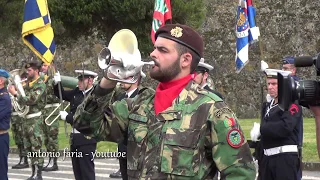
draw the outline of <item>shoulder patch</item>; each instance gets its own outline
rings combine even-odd
[[[41,94],[41,92],[42,91],[38,90],[36,92],[37,95]]]
[[[223,107],[225,108],[218,109],[215,113],[214,116],[218,118],[220,118],[222,114],[226,113],[227,114],[235,114],[231,111],[233,110],[231,110],[227,107]]]
[[[227,141],[230,146],[234,148],[238,148],[241,147],[243,142],[244,142],[244,138],[240,130],[236,128],[232,128],[234,129],[229,130],[227,134]]]
[[[293,115],[298,112],[299,112],[299,108],[296,104],[292,104],[289,110],[291,114],[292,115]]]

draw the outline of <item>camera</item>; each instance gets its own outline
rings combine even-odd
[[[279,107],[283,110],[288,110],[292,103],[296,102],[300,105],[305,107],[309,107],[309,105],[314,105],[312,106],[320,105],[320,82],[315,80],[303,80],[295,81],[290,75],[284,76],[278,72],[277,80],[278,78],[278,101]],[[314,57],[309,56],[305,56],[299,57],[294,58],[294,63],[295,67],[304,67],[315,66],[316,70],[317,76],[320,76],[320,53]]]

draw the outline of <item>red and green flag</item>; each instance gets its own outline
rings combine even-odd
[[[153,44],[155,41],[155,34],[158,29],[164,25],[167,20],[172,20],[172,16],[171,5],[170,0],[155,0],[155,2],[153,18],[152,26],[151,37]]]

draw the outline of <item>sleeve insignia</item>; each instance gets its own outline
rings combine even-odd
[[[224,124],[226,128],[232,127],[235,126],[235,122],[234,118],[229,118],[225,120],[224,119]]]
[[[299,109],[297,105],[296,104],[292,104],[289,110],[291,114],[292,115],[293,115],[298,112],[299,112]]]
[[[227,141],[230,146],[234,148],[238,148],[242,146],[242,144],[244,141],[244,137],[242,135],[241,131],[239,129],[235,128],[234,128],[230,130],[229,130],[227,134]]]

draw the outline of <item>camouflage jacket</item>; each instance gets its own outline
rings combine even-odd
[[[139,95],[132,99],[126,99],[109,104],[111,96],[110,88],[107,95],[101,96],[101,88],[97,87],[78,108],[75,117],[74,125],[78,130],[86,135],[94,137],[99,141],[121,141],[120,137],[126,132],[128,133],[128,141],[127,162],[128,176],[132,179],[188,179],[192,180],[205,179],[212,179],[217,169],[221,172],[221,178],[229,180],[251,180],[255,179],[256,171],[247,141],[246,141],[236,116],[219,97],[212,93],[202,89],[197,85],[191,81],[182,91],[174,101],[173,105],[158,115],[155,115],[154,108],[154,91],[150,89],[146,90]]]
[[[31,114],[36,113],[43,110],[46,104],[46,85],[42,78],[39,77],[38,79],[32,82],[29,82],[24,88],[26,96],[24,97],[23,98],[20,94],[18,97],[18,100],[19,104],[25,105],[29,106],[29,110],[28,114]]]
[[[46,105],[44,111],[44,116],[48,116],[51,112],[55,110],[57,106],[50,106],[54,104],[58,104],[60,103],[60,99],[54,94],[54,83],[52,77],[45,75],[44,74],[43,79],[46,84],[46,101],[47,107]],[[59,113],[59,109],[52,114],[54,115],[58,115]]]

